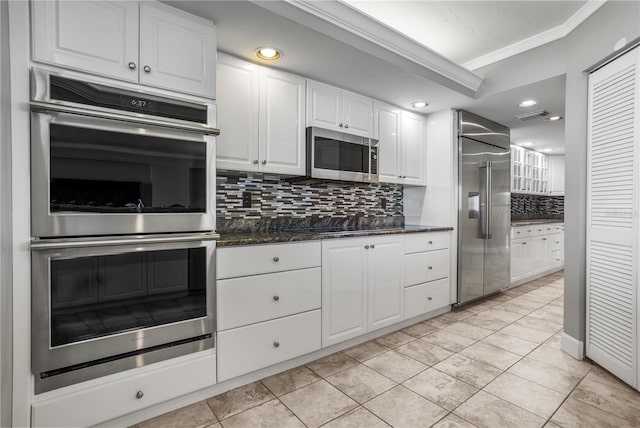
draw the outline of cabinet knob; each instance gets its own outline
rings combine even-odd
[[[144,72],[149,73],[151,72],[151,67],[147,65],[146,64],[143,68]]]
[[[280,296],[276,295],[274,297],[273,295],[273,300],[275,301],[279,301],[279,297]]]
[[[346,128],[349,128],[349,125],[347,124],[346,123],[344,127]]]
[[[431,245],[433,244],[433,241],[428,241],[428,244]]]
[[[434,268],[432,266],[428,266],[428,270],[432,270]]]
[[[369,245],[365,245],[364,247],[365,249],[369,249]]]
[[[253,164],[257,164],[260,162],[258,160],[254,160],[253,163]]]
[[[545,241],[548,239],[546,238],[541,239],[544,241]]]
[[[374,243],[373,245],[372,243],[370,246],[371,249],[374,249],[375,247]]]
[[[527,243],[526,242],[522,242],[522,245],[527,245]]]
[[[427,299],[428,301],[432,301],[432,297],[430,295]]]
[[[135,70],[137,66],[136,65],[134,62],[130,62],[129,61],[128,66],[130,70]]]
[[[554,243],[559,244],[560,244],[560,241],[557,241]]]
[[[137,399],[141,399],[144,395],[145,394],[141,391],[137,391],[136,396]]]
[[[339,127],[343,127],[343,123],[339,123],[338,127],[339,125]]]
[[[279,256],[278,258],[277,256],[273,258],[274,263],[275,262],[279,262]]]
[[[266,165],[267,161],[266,160],[262,160],[261,164],[262,163],[264,165]]]
[[[274,347],[277,348],[281,345],[279,343],[278,341],[274,341],[273,344]]]

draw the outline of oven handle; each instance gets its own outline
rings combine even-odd
[[[35,112],[55,112],[72,114],[100,118],[130,122],[135,123],[173,128],[185,131],[196,132],[203,134],[216,136],[220,134],[220,129],[204,125],[196,125],[185,123],[185,124],[145,117],[133,116],[111,112],[95,111],[74,107],[36,101],[30,101],[31,110]]]
[[[215,233],[193,233],[194,234],[158,235],[148,235],[132,237],[105,237],[100,239],[82,238],[71,238],[39,239],[31,242],[31,250],[39,250],[66,249],[71,248],[96,247],[124,245],[134,245],[199,241],[219,240],[220,235]]]

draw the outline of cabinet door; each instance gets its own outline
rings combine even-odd
[[[533,272],[540,272],[549,269],[551,266],[551,262],[549,240],[548,236],[537,236],[531,238],[530,242],[532,247],[533,265]]]
[[[140,83],[165,89],[171,89],[213,99],[216,99],[216,29],[212,22],[155,2],[140,2]]]
[[[342,117],[342,90],[331,86],[316,82],[307,80],[307,93],[306,126],[316,126],[339,131],[344,130],[344,123]]]
[[[328,240],[322,242],[322,346],[326,347],[363,334],[367,331],[367,280],[366,263],[367,251],[364,247],[369,243],[370,239],[357,238],[353,239]]]
[[[35,1],[31,2],[33,37],[33,55],[34,61],[44,62],[96,74],[134,82],[138,81],[138,11],[138,2],[122,1]]]
[[[258,120],[259,98],[259,83],[258,66],[221,54],[218,59],[217,82],[218,93],[217,104],[217,124],[221,131],[217,139],[216,149],[217,149],[216,164],[217,168],[223,170],[258,171]]]
[[[526,245],[525,241],[519,240],[515,240],[511,242],[511,253],[510,258],[511,264],[511,281],[513,282],[517,280],[522,277],[525,270],[525,258],[524,254]]]
[[[370,239],[367,262],[368,290],[368,332],[403,320],[403,289],[404,285],[403,274],[403,259],[404,255],[402,238],[392,236],[387,238]]]
[[[343,108],[344,132],[365,137],[372,137],[373,133],[373,101],[369,98],[348,92],[343,92]]]
[[[401,132],[400,131],[400,110],[391,106],[376,103],[375,110],[375,121],[374,130],[375,138],[379,139],[378,150],[378,173],[380,182],[393,183],[400,183],[401,181],[399,172]]]
[[[259,148],[260,170],[265,172],[295,175],[304,175],[306,170],[305,145],[305,126],[304,122],[305,106],[305,80],[298,76],[262,67],[260,74]]]
[[[401,166],[400,170],[404,184],[422,186],[426,185],[426,161],[425,157],[426,151],[426,135],[425,122],[421,116],[415,115],[408,112],[402,112],[401,157]]]

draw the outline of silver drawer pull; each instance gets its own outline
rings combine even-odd
[[[278,341],[274,341],[276,342],[273,342],[273,346],[276,348],[278,348],[280,345]]]
[[[134,70],[137,68],[136,64],[133,62],[129,62],[128,65],[129,69]]]
[[[428,301],[432,301],[432,297],[430,295],[427,299]]]
[[[274,263],[275,262],[279,262],[279,256],[278,258],[277,256],[273,258]]]
[[[365,249],[369,249],[369,245],[365,245],[364,247]]]
[[[143,68],[144,72],[149,73],[151,72],[151,67],[147,65],[146,64]]]
[[[280,296],[276,295],[274,297],[273,295],[273,300],[275,301],[279,301],[279,297]]]
[[[433,241],[428,241],[428,244],[431,245],[433,244]]]
[[[428,266],[428,270],[432,270],[434,268],[432,266]]]
[[[137,391],[136,396],[137,399],[141,399],[144,395],[145,394],[141,391]]]
[[[548,239],[546,238],[542,238],[543,241],[546,241]]]
[[[372,243],[370,246],[371,249],[374,249],[375,247],[374,243],[373,245]]]

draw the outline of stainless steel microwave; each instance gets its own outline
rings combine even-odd
[[[363,182],[378,182],[378,141],[370,138],[356,136],[315,127],[308,127],[306,139],[307,149],[307,162],[306,175],[311,178]]]

